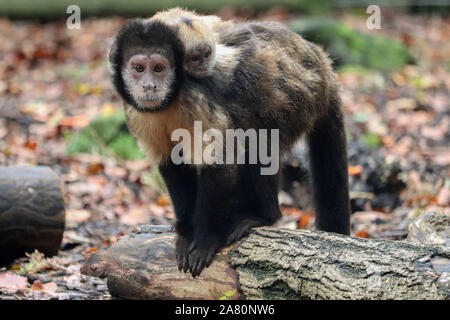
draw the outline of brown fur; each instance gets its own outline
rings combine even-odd
[[[163,11],[157,13],[149,19],[152,21],[156,20],[164,23],[170,26],[177,27],[179,36],[184,46],[186,51],[188,51],[199,45],[204,43],[211,44],[215,44],[217,39],[217,35],[214,31],[222,22],[221,18],[214,16],[205,16],[197,15],[194,11],[190,11],[179,8],[175,8]]]
[[[229,120],[224,111],[219,109],[212,113],[209,107],[205,96],[200,92],[195,92],[188,97],[183,95],[177,98],[171,108],[155,113],[142,113],[137,111],[129,105],[125,105],[126,116],[129,129],[138,139],[142,148],[148,153],[151,160],[154,164],[158,164],[159,162],[169,160],[173,146],[178,142],[171,141],[171,135],[173,131],[180,128],[187,129],[193,138],[194,134],[194,121],[202,121],[203,131],[214,128],[219,130],[224,134],[229,125]]]

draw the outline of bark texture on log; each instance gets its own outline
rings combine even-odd
[[[47,167],[10,166],[12,167],[0,167],[0,264],[5,264],[20,256],[24,256],[24,252],[32,252],[36,249],[47,255],[55,255],[59,251],[65,224],[65,218],[64,201],[59,178],[52,170]]]
[[[450,249],[445,246],[426,246],[397,241],[356,238],[318,231],[292,230],[265,227],[257,229],[235,249],[232,255],[232,262],[238,273],[240,286],[247,299],[450,299]]]
[[[112,296],[123,299],[208,299],[215,300],[219,299],[227,294],[231,295],[230,299],[239,299],[237,276],[235,270],[231,267],[228,256],[224,255],[217,257],[210,267],[203,271],[202,275],[194,279],[189,273],[180,272],[177,267],[174,248],[175,235],[171,226],[141,226],[130,234],[121,238],[111,248],[91,254],[81,269],[83,274],[102,278],[107,277],[108,288]]]
[[[110,292],[114,297],[133,299],[217,299],[229,292],[238,291],[232,298],[262,299],[450,299],[450,249],[445,246],[425,246],[396,241],[361,239],[316,231],[292,230],[269,227],[257,228],[228,254],[218,256],[209,268],[205,269],[201,275],[195,279],[177,270],[174,253],[174,235],[169,226],[143,226],[137,232],[122,238],[109,249],[92,253],[82,269],[83,274],[107,278]],[[230,267],[229,258],[235,269]]]

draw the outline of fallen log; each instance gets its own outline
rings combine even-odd
[[[256,228],[234,248],[228,253],[223,253],[198,277],[194,279],[188,274],[178,271],[175,260],[174,247],[174,233],[169,226],[142,226],[129,235],[123,237],[109,249],[92,253],[82,267],[82,274],[105,278],[112,297],[126,299],[218,299],[223,298],[244,299],[450,299],[450,250],[448,246],[415,244],[399,241],[356,238],[318,231],[293,230],[270,227]]]
[[[38,166],[34,167],[28,166],[12,166],[8,167],[0,167],[0,264],[6,264],[18,257],[24,256],[25,252],[32,252],[36,249],[49,256],[57,254],[60,246],[65,224],[65,212],[60,180],[54,172],[47,167]]]
[[[234,300],[241,297],[237,290],[238,285],[236,271],[232,268],[227,255],[219,255],[209,268],[205,269],[200,277],[193,279],[191,275],[178,271],[175,260],[174,243],[175,235],[171,226],[156,226],[149,225],[139,227],[130,234],[119,239],[113,246],[106,250],[101,250],[90,255],[81,269],[82,274],[103,278],[107,277],[108,288],[112,296],[124,299],[218,299],[228,293]]]

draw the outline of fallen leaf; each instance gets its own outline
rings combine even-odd
[[[358,165],[356,166],[349,166],[348,169],[348,174],[351,176],[360,176],[363,170],[362,166]]]
[[[24,145],[27,149],[34,150],[32,151],[36,150],[37,144],[37,142],[32,140],[27,140],[25,144]]]
[[[153,203],[151,203],[149,207],[152,215],[155,216],[161,217],[166,215],[166,212],[164,208]]]
[[[72,221],[77,223],[81,223],[86,221],[87,220],[91,217],[91,213],[87,210],[68,209],[66,212],[66,220],[68,221]]]
[[[301,213],[302,213],[302,211],[296,208],[290,207],[280,206],[280,211],[281,211],[283,215],[297,215]]]
[[[397,72],[393,74],[392,79],[395,83],[396,85],[401,86],[405,86],[407,83],[407,79],[405,75]]]
[[[443,187],[438,194],[437,199],[437,203],[438,205],[448,207],[450,204],[450,188],[448,187]]]
[[[35,280],[32,285],[31,288],[33,291],[40,291],[50,295],[55,295],[57,288],[57,287],[56,283],[52,282],[47,283],[43,284],[38,280]]]
[[[26,289],[28,284],[27,279],[26,277],[23,277],[11,272],[3,272],[5,273],[0,273],[0,288],[3,289],[10,294],[16,293],[17,291]]]
[[[81,116],[66,117],[62,118],[60,122],[59,123],[60,126],[65,127],[81,128],[86,126],[89,124],[89,120],[87,116],[83,115],[79,115]]]
[[[170,197],[167,195],[161,195],[157,200],[156,204],[159,206],[164,206],[169,205],[171,204]]]
[[[307,214],[302,214],[299,220],[298,221],[297,228],[299,229],[303,229],[307,227],[310,220],[310,216]]]
[[[372,211],[357,211],[359,212],[354,212],[351,217],[351,221],[353,225],[370,224],[374,224],[377,220],[379,221],[386,222],[392,220],[392,216],[388,214],[382,212]]]
[[[76,88],[75,87],[77,93],[81,95],[85,95],[89,94],[91,90],[91,86],[89,84],[85,83],[81,83],[77,85]]]
[[[387,109],[398,110],[411,110],[415,108],[416,106],[416,102],[414,99],[410,98],[401,98],[393,100],[387,102],[386,107]]]
[[[138,207],[133,209],[128,213],[120,217],[120,221],[125,224],[133,226],[145,223],[147,223],[149,218],[149,211],[144,207]]]
[[[369,236],[367,232],[363,230],[359,231],[355,234],[356,237],[365,238],[369,238]]]
[[[86,254],[88,254],[98,251],[98,248],[97,247],[93,247],[85,251]]]
[[[89,164],[86,170],[86,173],[89,175],[96,175],[102,172],[104,169],[105,168],[103,164],[101,163],[92,163],[90,164]]]
[[[382,136],[381,139],[383,145],[389,148],[394,146],[395,144],[395,138],[392,136],[388,135],[386,136]]]
[[[111,103],[104,103],[101,107],[101,113],[106,116],[114,114],[118,109],[119,108],[115,105]]]

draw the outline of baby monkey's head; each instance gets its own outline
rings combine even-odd
[[[186,48],[184,66],[186,72],[194,77],[198,78],[202,78],[207,76],[211,74],[213,70],[215,63],[215,43],[207,41],[207,42],[200,43],[191,48]]]
[[[174,8],[167,11],[160,12],[153,16],[150,20],[157,20],[176,28],[179,37],[184,46],[185,50],[184,68],[187,73],[196,78],[202,78],[211,74],[215,65],[216,57],[216,41],[214,31],[215,24],[222,22],[220,18],[215,16],[204,16],[198,15],[194,12],[178,8]]]

